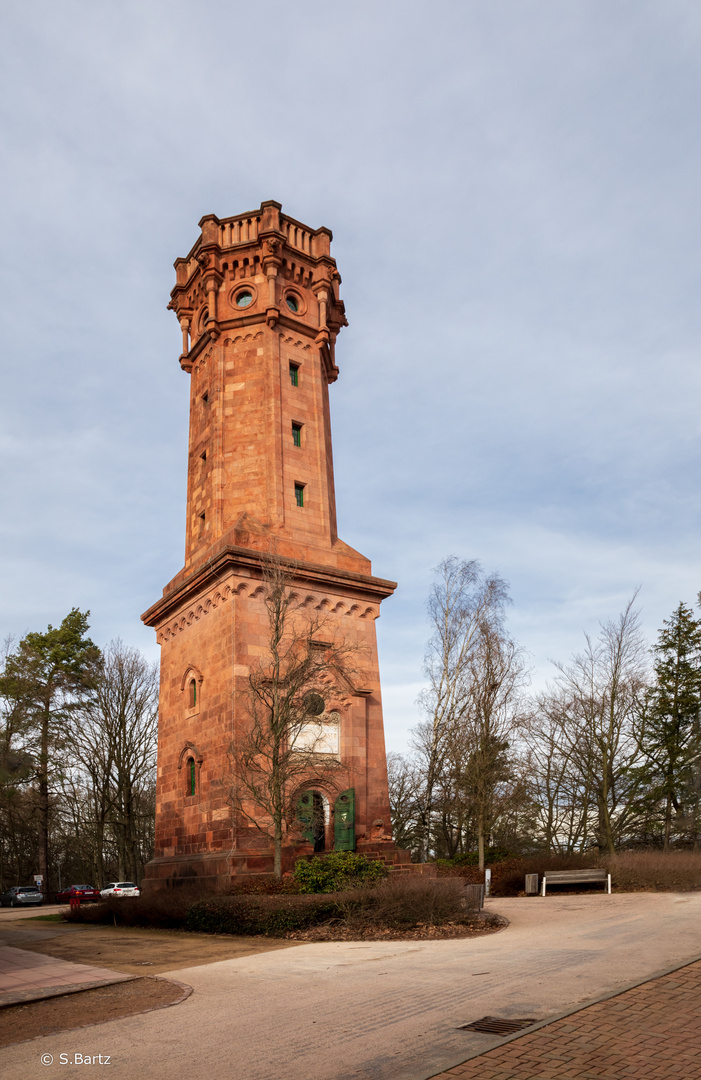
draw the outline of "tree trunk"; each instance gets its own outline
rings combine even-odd
[[[41,739],[38,790],[39,794],[39,832],[38,871],[42,878],[42,892],[49,893],[49,795],[48,772],[49,748],[49,710],[45,709],[41,722]]]
[[[672,801],[669,792],[666,797],[665,808],[664,829],[663,850],[668,851],[670,845],[672,818]]]
[[[281,815],[276,814],[274,824],[274,874],[277,879],[282,879],[282,840],[283,840]]]
[[[484,871],[485,867],[485,849],[484,822],[482,813],[480,813],[477,818],[478,840],[478,866],[480,871]]]

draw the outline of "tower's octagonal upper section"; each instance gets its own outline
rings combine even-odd
[[[188,255],[175,261],[176,279],[169,307],[177,313],[183,335],[182,366],[189,371],[200,352],[225,331],[249,328],[261,323],[280,331],[289,330],[314,342],[321,353],[328,382],[334,381],[338,373],[334,353],[336,335],[346,323],[344,306],[339,296],[340,274],[330,253],[331,231],[324,227],[314,230],[281,212],[281,205],[273,200],[262,202],[260,209],[222,219],[210,214],[200,219],[201,234]]]
[[[335,340],[347,320],[339,294],[340,276],[330,250],[332,235],[328,228],[311,229],[281,212],[280,203],[267,201],[257,210],[221,219],[211,214],[200,219],[201,234],[188,255],[175,261],[176,281],[169,304],[180,320],[183,338],[180,364],[190,377],[190,412],[185,567],[166,590],[179,589],[183,582],[230,551],[254,553],[275,551],[282,557],[342,574],[371,575],[370,561],[339,539],[337,534],[329,392],[329,384],[336,381]]]

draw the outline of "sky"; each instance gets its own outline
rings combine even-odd
[[[101,645],[118,636],[157,659],[154,635],[139,619],[184,561],[188,385],[179,365],[180,331],[168,304],[175,259],[190,251],[203,214],[234,215],[274,198],[295,219],[332,229],[349,325],[337,342],[340,379],[331,388],[339,536],[372,559],[374,573],[399,582],[378,623],[387,745],[402,751],[416,722],[427,627],[425,605],[436,565],[448,555],[477,560],[511,583],[510,630],[527,651],[536,688],[639,588],[640,613],[650,642],[680,600],[693,604],[701,587],[699,461],[701,229],[701,8],[692,0],[445,0],[431,7],[413,0],[355,0],[351,3],[148,0],[4,0],[0,17],[4,61],[0,69],[2,393],[0,397],[0,636],[57,625],[73,606],[91,610],[91,636]]]

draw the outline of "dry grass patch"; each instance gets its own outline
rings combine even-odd
[[[271,951],[289,946],[284,940],[258,937],[212,936],[203,937],[201,933],[133,927],[109,926],[89,926],[76,933],[68,933],[23,944],[21,948],[73,962],[88,964],[136,975],[152,975]]]
[[[691,891],[701,889],[701,852],[681,851],[672,851],[666,852],[650,850],[648,851],[629,851],[602,858],[601,863],[611,874],[613,888],[620,891]]]

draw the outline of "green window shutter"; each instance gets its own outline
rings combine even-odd
[[[354,788],[351,788],[341,793],[337,798],[334,809],[334,844],[335,850],[342,850],[355,851],[355,814],[354,810],[355,796]]]
[[[309,791],[302,794],[297,802],[297,820],[301,828],[304,839],[312,843],[314,842],[314,816],[313,793]]]

